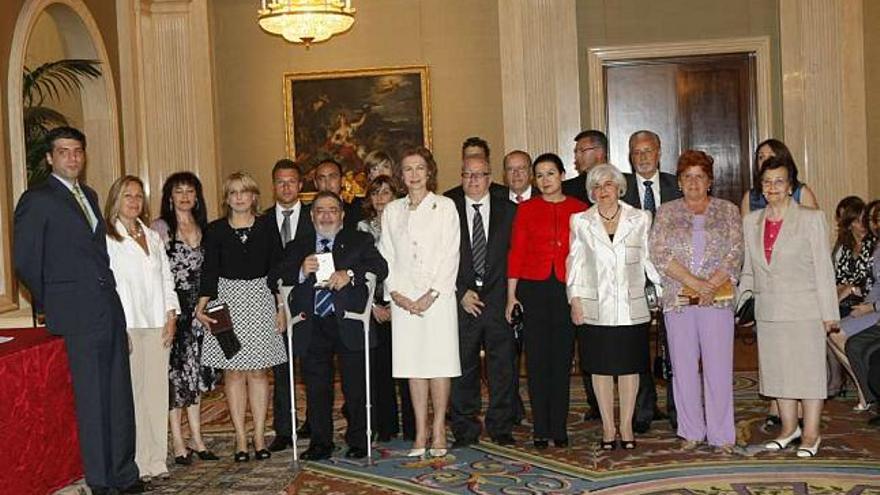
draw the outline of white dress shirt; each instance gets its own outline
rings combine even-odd
[[[116,289],[122,304],[126,320],[126,326],[130,329],[152,329],[164,327],[168,310],[180,314],[179,300],[175,291],[174,282],[164,244],[159,234],[138,220],[146,238],[149,254],[129,235],[121,221],[116,219],[116,228],[123,238],[119,242],[107,235],[107,247],[110,260],[110,265],[116,280]]]
[[[523,201],[530,199],[532,194],[532,186],[530,185],[519,195]],[[517,194],[513,190],[509,188],[509,200],[517,205],[519,203],[516,198],[517,198]]]
[[[652,181],[652,185],[651,185],[654,196],[655,203],[655,207],[659,207],[661,203],[660,192],[660,173],[659,168],[652,177],[646,179],[637,173],[633,173],[635,177],[639,196],[640,204],[644,207],[645,189],[644,182],[648,180]]]
[[[276,224],[280,235],[282,231],[282,226],[284,219],[283,211],[292,210],[289,221],[291,239],[282,239],[282,242],[285,243],[291,240],[295,237],[298,225],[302,204],[298,199],[297,202],[290,208],[284,209],[280,204],[276,203],[274,208],[276,219]]]
[[[476,201],[472,200],[467,196],[465,196],[465,210],[468,228],[469,239],[473,240],[473,222],[475,214],[474,204],[481,204],[480,211],[482,218],[485,238],[488,242],[488,236],[490,212],[490,195],[487,193],[484,197]]]

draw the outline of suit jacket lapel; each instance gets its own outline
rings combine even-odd
[[[501,214],[501,208],[500,201],[496,198],[490,197],[489,203],[490,203],[489,221],[487,241],[487,258],[491,256],[492,248],[495,244],[495,239],[498,235],[499,225]]]
[[[613,244],[616,245],[625,241],[625,239],[633,229],[634,223],[638,217],[637,215],[632,215],[633,211],[628,205],[620,204],[621,211],[620,214],[621,215],[616,232],[615,232]]]

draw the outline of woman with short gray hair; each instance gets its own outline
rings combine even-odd
[[[640,374],[648,371],[649,354],[648,329],[651,317],[645,293],[646,274],[651,281],[659,284],[659,276],[648,258],[648,238],[651,221],[650,213],[632,207],[620,200],[626,189],[624,177],[615,166],[605,164],[592,168],[587,177],[588,196],[595,205],[585,212],[572,215],[570,221],[571,243],[567,261],[567,294],[571,307],[571,319],[578,327],[577,334],[581,363],[585,372],[592,375],[592,380],[603,424],[601,450],[613,450],[619,445],[628,451],[636,447],[632,422]],[[614,419],[614,384],[616,376],[620,398],[619,425],[620,443],[617,439],[618,432]]]

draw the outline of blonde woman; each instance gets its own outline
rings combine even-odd
[[[168,477],[167,458],[168,365],[170,349],[180,308],[163,242],[158,233],[147,227],[149,216],[145,208],[144,187],[140,178],[128,175],[119,179],[111,186],[105,208],[108,252],[116,281],[116,288],[125,314],[130,350],[130,366],[134,404],[136,432],[136,448],[135,459],[142,481],[149,482],[152,477]]]
[[[246,408],[249,403],[254,424],[253,445],[256,460],[268,459],[271,455],[265,444],[264,433],[269,397],[268,369],[287,360],[284,343],[280,334],[285,326],[282,301],[267,284],[267,275],[270,268],[280,256],[280,246],[270,229],[272,223],[257,221],[259,194],[256,182],[247,173],[235,172],[226,179],[223,190],[223,205],[224,217],[209,224],[204,236],[205,258],[203,266],[199,301],[196,307],[196,317],[208,328],[218,322],[204,313],[210,300],[214,300],[228,304],[235,334],[241,344],[241,349],[228,360],[215,337],[207,332],[203,346],[202,365],[224,370],[224,380],[229,410],[235,430],[235,462],[249,461],[245,420]]]

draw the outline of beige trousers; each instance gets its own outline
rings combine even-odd
[[[128,329],[131,343],[130,366],[133,392],[136,432],[136,450],[135,461],[139,469],[141,477],[148,476],[154,477],[168,472],[166,461],[168,450],[168,427],[169,397],[168,368],[170,349],[163,346],[161,336],[162,328],[141,329]]]

